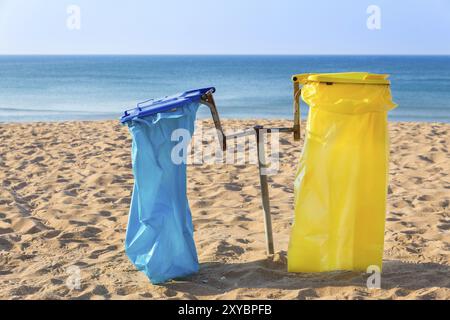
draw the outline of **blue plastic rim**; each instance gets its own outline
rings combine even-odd
[[[214,87],[207,87],[209,88],[196,89],[188,91],[178,94],[157,99],[153,99],[139,103],[138,103],[136,108],[126,110],[120,120],[122,124],[123,123],[130,121],[136,118],[141,118],[158,113],[170,111],[184,106],[193,103],[198,103],[204,95],[210,92],[212,93],[216,92]]]

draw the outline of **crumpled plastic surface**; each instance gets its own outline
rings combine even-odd
[[[387,112],[396,106],[392,101],[389,85],[347,84],[329,84],[318,82],[306,82],[302,89],[302,98],[310,106],[304,146],[295,179],[295,217],[291,232],[288,254],[288,272],[320,272],[338,270],[365,270],[370,266],[382,267],[387,189],[388,183],[388,166],[389,146],[387,124]]]
[[[180,141],[172,141],[172,132],[177,129],[186,129],[192,137],[198,104],[192,104],[171,112],[161,113],[140,119],[136,119],[128,124],[132,139],[132,158],[133,172],[135,180],[130,209],[125,244],[125,249],[128,257],[139,270],[143,271],[154,284],[162,283],[168,280],[186,276],[198,271],[198,260],[193,235],[193,227],[191,214],[186,193],[186,160],[179,164],[173,162],[171,156],[174,146],[179,145]],[[185,160],[187,155],[180,153]],[[188,141],[181,141],[187,145]]]

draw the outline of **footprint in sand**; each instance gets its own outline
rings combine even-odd
[[[20,190],[26,187],[27,185],[27,183],[26,182],[22,182],[18,184],[14,186],[13,185],[13,189],[16,191]]]
[[[103,217],[109,217],[111,216],[111,212],[109,211],[103,210],[99,212],[99,215]]]
[[[14,229],[15,230],[16,230],[22,234],[34,234],[38,233],[42,231],[48,230],[48,227],[43,224],[42,222],[32,219],[21,219],[13,225]]]
[[[429,163],[434,163],[434,161],[429,157],[423,155],[419,155],[418,158]]]
[[[216,252],[216,256],[221,257],[238,257],[244,253],[246,251],[241,247],[229,244],[227,241],[222,240],[218,246],[217,247]]]
[[[242,190],[242,186],[239,185],[235,183],[225,183],[224,186],[226,190],[231,191],[240,191]]]
[[[450,224],[449,222],[444,220],[440,220],[441,224],[440,224],[436,227],[442,231],[446,231],[450,230]]]
[[[87,238],[91,238],[94,237],[102,231],[100,228],[94,227],[88,226],[90,227],[87,227],[82,231],[80,235],[83,237]]]
[[[37,156],[39,157],[36,157],[29,162],[33,163],[38,163],[43,161],[46,159],[42,156]]]
[[[110,297],[110,294],[107,288],[103,285],[98,285],[92,290],[92,294],[106,297]]]
[[[302,289],[298,291],[298,295],[297,295],[296,299],[301,300],[307,300],[317,298],[319,297],[316,291],[317,290],[315,290],[311,288],[305,288],[307,289]]]
[[[97,259],[99,256],[109,252],[115,251],[117,248],[117,246],[113,245],[111,245],[104,249],[96,250],[95,250],[87,257],[90,259]]]
[[[422,201],[429,201],[433,200],[433,197],[429,195],[419,195],[421,196],[417,197],[417,200]]]
[[[56,230],[50,230],[43,234],[43,237],[47,239],[49,239],[57,237],[61,232],[62,231]]]
[[[11,290],[10,291],[10,295],[13,296],[25,296],[33,294],[37,292],[41,289],[40,287],[36,287],[24,285],[22,285],[18,287]]]
[[[54,285],[60,285],[64,283],[64,281],[60,279],[59,279],[54,278],[50,279],[50,282]]]
[[[11,233],[14,231],[13,229],[8,227],[6,228],[1,228],[0,226],[0,235]]]
[[[83,221],[73,220],[69,220],[69,222],[68,220],[69,224],[79,226],[84,226],[88,225],[88,223]]]
[[[133,294],[137,291],[137,287],[135,286],[124,286],[126,287],[119,288],[116,290],[116,294],[120,296],[125,296]]]
[[[13,247],[13,243],[3,238],[0,238],[0,252],[3,251],[10,251]]]
[[[236,239],[236,243],[237,242],[244,244],[249,244],[251,241],[247,239]]]

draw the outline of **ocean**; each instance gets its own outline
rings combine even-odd
[[[450,56],[0,56],[0,122],[119,119],[124,110],[132,108],[139,102],[196,88],[213,86],[217,89],[215,99],[222,118],[262,118],[285,119],[292,118],[292,90],[291,75],[298,73],[365,71],[391,74],[393,99],[400,106],[389,113],[390,121],[405,121],[450,122]],[[205,108],[198,113],[201,118],[209,114]],[[302,117],[306,116],[308,107],[302,104]]]

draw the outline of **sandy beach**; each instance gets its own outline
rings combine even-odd
[[[269,178],[276,255],[267,259],[265,252],[264,229],[259,190],[258,170],[255,165],[207,164],[188,165],[188,192],[195,228],[195,239],[201,265],[199,273],[188,278],[157,286],[151,284],[143,273],[137,271],[127,258],[123,246],[133,180],[130,151],[131,141],[127,128],[119,125],[117,121],[0,124],[0,299],[355,299],[450,299],[450,185],[449,124],[396,122],[390,124],[391,147],[390,180],[385,241],[384,267],[380,289],[367,289],[366,284],[367,274],[351,272],[335,272],[319,274],[290,274],[286,272],[286,254],[293,211],[293,179],[303,140],[295,143],[290,135],[281,136],[280,174]],[[224,128],[237,130],[252,127],[255,121],[225,120]],[[67,284],[74,266],[80,271],[80,289],[71,289]],[[289,126],[290,121],[270,121],[270,126]],[[204,121],[204,126],[211,126],[210,122]],[[268,126],[268,121],[257,121]]]

